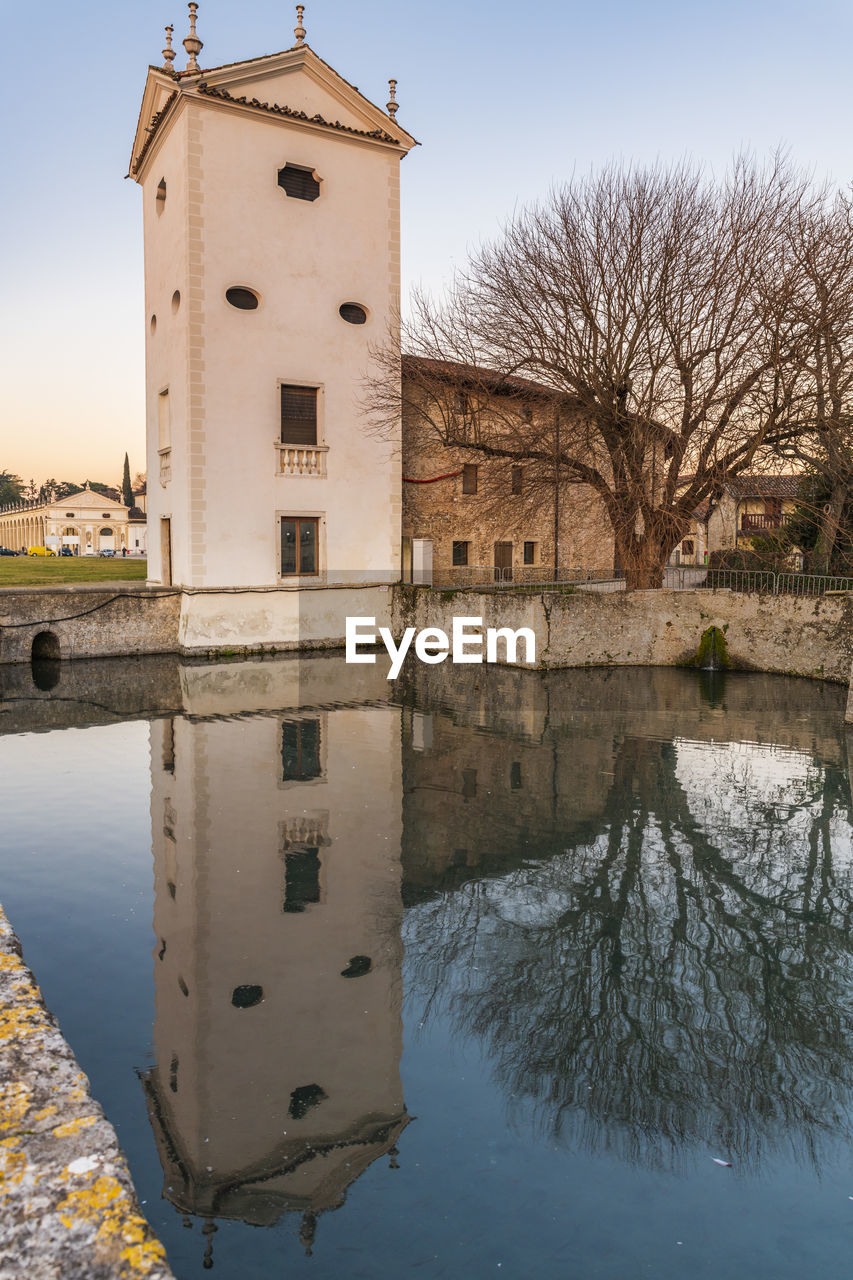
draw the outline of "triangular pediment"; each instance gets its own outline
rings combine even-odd
[[[274,54],[208,69],[189,76],[185,71],[174,75],[157,68],[150,67],[133,147],[130,175],[138,176],[154,137],[183,98],[194,97],[222,107],[265,113],[269,117],[305,125],[309,128],[329,128],[384,145],[397,146],[404,155],[417,141],[388,114],[337,73],[306,44]]]
[[[174,108],[180,96],[178,78],[152,66],[149,71],[145,87],[132,148],[128,176],[137,177],[146,153],[163,121]]]
[[[291,112],[305,113],[310,119],[318,115],[331,124],[342,124],[354,132],[370,135],[378,131],[395,140],[407,151],[416,141],[383,110],[342,77],[308,46],[302,45],[275,55],[206,71],[201,80],[214,89],[225,90],[234,98],[242,98],[271,106],[287,107]]]
[[[75,509],[98,509],[104,511],[114,510],[123,512],[128,509],[122,504],[87,487],[79,491],[57,500],[50,504],[52,508]]]

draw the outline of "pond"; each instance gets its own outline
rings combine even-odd
[[[49,674],[0,667],[0,773],[4,793],[0,896],[44,993],[126,1150],[141,1202],[180,1280],[209,1271],[225,1278],[422,1276],[750,1277],[777,1280],[843,1274],[853,1242],[853,862],[843,689],[783,677],[665,670],[534,672],[496,668],[422,669],[396,684],[330,655],[207,665],[164,659],[75,664]]]

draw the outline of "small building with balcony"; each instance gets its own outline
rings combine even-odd
[[[717,501],[706,500],[695,510],[692,528],[672,554],[671,564],[707,564],[707,555],[717,551],[749,549],[754,538],[771,535],[782,531],[796,509],[801,476],[795,474],[765,475],[748,473],[729,479]]]

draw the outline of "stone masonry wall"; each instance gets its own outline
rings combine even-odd
[[[0,1280],[171,1280],[164,1250],[141,1213],[125,1159],[114,1130],[90,1094],[87,1081],[43,1000],[33,977],[22,960],[20,944],[0,908]]]
[[[550,668],[596,666],[667,666],[687,664],[695,657],[704,630],[714,625],[724,632],[731,666],[848,682],[853,658],[853,594],[842,593],[817,597],[762,596],[723,591],[640,591],[603,594],[580,591],[569,594],[503,590],[487,592],[451,592],[401,586],[396,592],[393,619],[396,634],[406,626],[441,628],[450,634],[453,616],[483,617],[483,627],[532,627],[537,637],[537,663]]]
[[[0,592],[0,663],[30,661],[34,637],[48,630],[58,639],[61,659],[173,652],[179,648],[178,633],[181,599],[181,590],[105,583],[75,587],[48,587],[6,588]]]

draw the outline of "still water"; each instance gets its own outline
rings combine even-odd
[[[639,1277],[841,1278],[853,1248],[853,861],[847,748],[841,689],[776,677],[657,671],[535,673],[494,669],[421,670],[391,690],[381,673],[326,656],[204,666],[163,659],[76,665],[32,678],[28,669],[0,669],[0,784],[4,793],[0,897],[23,942],[24,953],[127,1153],[140,1198],[180,1280],[207,1274],[238,1280],[266,1277]]]

